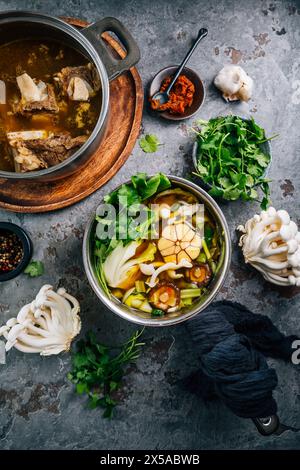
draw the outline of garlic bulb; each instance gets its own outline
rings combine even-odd
[[[249,101],[252,95],[253,85],[253,80],[240,66],[236,65],[225,65],[217,75],[214,80],[215,85],[222,93],[223,98],[227,101],[234,101],[238,100],[245,101]]]
[[[56,293],[50,285],[44,285],[40,290],[35,299],[29,304],[22,307],[16,318],[11,318],[5,325],[0,328],[0,336],[4,336],[6,340],[5,350],[7,351],[13,347],[23,352],[30,353],[39,353],[43,356],[58,354],[63,351],[68,351],[75,336],[79,334],[81,327],[81,323],[79,315],[80,307],[78,301],[72,296],[68,294],[64,288],[59,288]]]
[[[290,218],[289,214],[284,210],[280,210],[276,211],[274,207],[269,207],[266,211],[262,211],[259,215],[257,214],[246,222],[245,226],[239,226],[238,230],[244,233],[240,238],[239,244],[242,248],[245,261],[261,272],[265,279],[274,284],[283,286],[294,285],[300,286],[300,233],[295,223]]]

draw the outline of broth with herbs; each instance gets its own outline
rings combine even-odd
[[[101,108],[101,90],[99,76],[93,64],[89,63],[84,55],[70,47],[54,41],[29,39],[6,44],[0,47],[0,170],[23,172],[43,169],[58,164],[67,158],[85,142],[93,130],[99,116]]]
[[[172,184],[164,174],[158,174],[148,179],[144,172],[131,177],[131,183],[125,184],[105,197],[105,203],[115,208],[110,210],[100,205],[97,212],[94,246],[94,267],[98,281],[108,296],[113,296],[128,307],[137,311],[144,317],[167,317],[176,316],[206,297],[215,278],[222,264],[222,255],[224,251],[222,234],[214,219],[201,200],[191,192]],[[132,211],[139,213],[137,221]],[[102,217],[102,209],[109,211]]]

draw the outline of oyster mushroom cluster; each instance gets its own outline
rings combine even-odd
[[[267,210],[255,215],[247,221],[245,225],[239,225],[238,230],[244,233],[240,238],[239,244],[242,248],[245,261],[261,272],[264,278],[274,284],[284,286],[295,285],[300,287],[300,233],[296,224],[290,217],[287,211],[283,210],[277,210],[270,206]]]
[[[44,285],[40,290],[35,299],[30,303],[22,307],[16,318],[9,319],[6,324],[0,328],[0,336],[3,336],[6,340],[5,350],[7,351],[14,347],[22,352],[29,353],[39,353],[43,356],[53,355],[70,349],[71,343],[74,337],[78,335],[81,329],[81,321],[79,315],[80,307],[78,301],[63,288],[58,289],[56,293],[50,285]]]

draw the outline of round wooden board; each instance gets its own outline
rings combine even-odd
[[[74,174],[56,182],[43,183],[29,182],[14,182],[4,179],[0,179],[0,207],[10,211],[28,213],[48,212],[72,205],[88,196],[98,189],[114,176],[128,158],[134,146],[140,130],[143,106],[143,88],[141,78],[135,67],[110,82],[110,110],[106,135],[99,148],[84,167]],[[120,44],[107,33],[102,36],[112,48],[117,52],[120,57],[124,57],[125,53]],[[88,23],[77,19],[69,18],[62,18],[76,27],[85,27]]]

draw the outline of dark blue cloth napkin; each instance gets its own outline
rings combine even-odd
[[[297,336],[286,336],[281,333],[267,316],[253,313],[240,304],[227,301],[212,303],[206,310],[187,322],[187,327],[192,337],[195,347],[200,359],[201,370],[195,374],[186,382],[191,389],[201,395],[206,401],[219,396],[232,412],[241,417],[248,418],[262,418],[276,414],[277,406],[272,394],[278,382],[276,371],[268,366],[265,356],[290,360],[293,350],[291,346]]]

